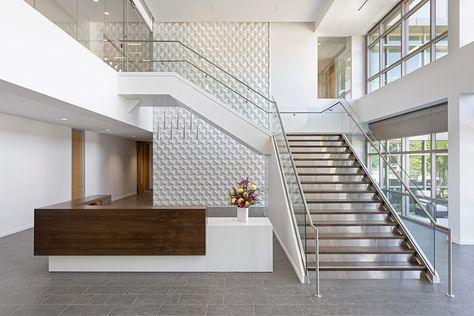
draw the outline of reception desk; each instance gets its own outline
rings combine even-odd
[[[122,203],[110,203],[110,196],[96,196],[80,201],[67,202],[35,210],[34,254],[49,256],[49,271],[74,271],[83,272],[102,271],[157,272],[273,272],[273,261],[272,226],[266,217],[249,218],[249,222],[239,222],[233,217],[214,217],[206,218],[206,207],[158,207],[143,205],[129,205]]]

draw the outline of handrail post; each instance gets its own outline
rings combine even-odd
[[[316,289],[315,293],[315,297],[319,297],[318,298],[322,297],[320,293],[320,276],[319,269],[320,271],[319,251],[319,233],[318,229],[314,226],[315,234],[315,248],[316,246],[315,253],[316,257],[315,264],[315,278],[316,276],[315,285]]]
[[[453,231],[449,230],[448,235],[448,290],[446,295],[453,298],[454,296],[453,292],[452,271],[452,232]]]

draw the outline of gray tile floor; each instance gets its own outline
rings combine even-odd
[[[324,280],[321,282],[323,298],[313,298],[313,285],[300,285],[278,243],[274,248],[274,273],[48,273],[46,258],[32,256],[32,229],[0,239],[0,316],[13,315],[168,315],[474,315],[474,247],[456,247],[454,252],[456,297],[452,299],[445,297],[446,284],[433,285],[419,280]]]

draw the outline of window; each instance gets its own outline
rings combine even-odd
[[[413,199],[401,184],[399,178],[403,179],[410,189],[432,214],[437,220],[445,224],[448,216],[448,132],[405,137],[380,141],[380,151],[392,168],[389,168],[387,164],[382,162],[375,150],[369,144],[367,154],[369,171],[372,176],[379,184],[397,211],[401,215],[421,218],[423,214]]]
[[[367,93],[372,92],[383,86],[444,56],[448,53],[448,23],[447,0],[403,0],[394,8],[373,28],[368,32],[367,39]]]

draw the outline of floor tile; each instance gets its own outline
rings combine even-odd
[[[11,315],[14,316],[52,316],[59,315],[62,311],[66,309],[67,305],[25,305],[20,308],[12,313]]]
[[[214,305],[223,303],[223,295],[209,295],[183,294],[185,295],[181,295],[178,304],[184,304],[199,305],[214,304]]]
[[[237,305],[243,305],[268,304],[268,299],[266,295],[224,295],[224,304]]]
[[[204,315],[206,314],[207,306],[205,305],[161,305],[158,315]]]
[[[103,316],[108,315],[114,306],[115,305],[70,305],[62,312],[61,316],[63,315],[74,316],[92,315],[97,316]]]
[[[228,315],[253,316],[254,314],[254,306],[252,305],[208,305],[207,310],[207,315],[225,316]]]
[[[120,316],[128,316],[149,315],[157,315],[160,305],[115,305],[109,315]]]
[[[89,302],[94,296],[94,295],[72,294],[54,294],[49,297],[49,298],[45,300],[42,304],[67,304],[65,305],[74,304],[85,304]]]
[[[88,303],[89,304],[95,304],[110,305],[119,304],[123,305],[132,304],[132,303],[135,299],[137,295],[121,294],[98,294],[93,297]]]
[[[255,314],[258,315],[303,315],[303,311],[299,305],[254,305],[255,309]]]
[[[137,305],[149,305],[168,304],[177,304],[179,300],[180,296],[178,295],[158,295],[138,294],[132,304]]]

